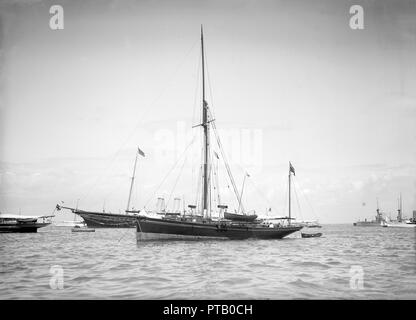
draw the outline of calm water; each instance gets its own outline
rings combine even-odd
[[[70,228],[47,227],[39,230],[38,234],[0,234],[0,299],[97,299],[101,298],[116,299],[322,299],[416,299],[416,270],[415,229],[363,228],[346,225],[328,225],[317,231],[325,233],[322,238],[301,239],[299,233],[288,239],[267,241],[251,240],[242,241],[168,242],[137,243],[135,229],[97,229],[95,233],[71,233]],[[63,279],[63,288],[59,290],[59,279]],[[59,278],[59,270],[63,270],[63,277]]]

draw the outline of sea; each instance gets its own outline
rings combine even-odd
[[[320,232],[324,234],[319,238],[302,238],[299,232],[281,240],[181,241],[137,242],[135,229],[98,229],[90,233],[72,233],[71,228],[50,226],[31,234],[0,234],[0,299],[227,299],[416,299],[416,228],[355,227],[351,225],[323,225],[322,229],[304,229],[304,232]]]

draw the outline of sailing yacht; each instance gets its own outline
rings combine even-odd
[[[51,218],[55,216],[52,215],[34,216],[19,215],[11,214],[6,214],[0,213],[0,233],[36,233],[38,229],[47,226],[51,224]]]
[[[302,229],[302,226],[292,225],[289,216],[287,224],[264,224],[250,218],[246,219],[239,217],[237,219],[224,219],[224,216],[231,218],[235,215],[227,214],[227,206],[219,203],[218,207],[223,214],[218,218],[212,216],[212,209],[210,189],[210,185],[212,170],[210,162],[211,157],[210,136],[211,129],[216,133],[215,120],[211,115],[208,103],[205,97],[205,59],[203,30],[201,25],[201,36],[202,86],[202,123],[199,125],[202,129],[203,134],[202,181],[202,197],[199,210],[196,214],[190,215],[162,215],[155,217],[139,213],[137,220],[137,241],[147,240],[202,239],[225,239],[223,240],[256,238],[261,239],[280,239]],[[235,194],[239,201],[239,207],[241,206],[242,215],[247,215],[241,205],[241,196],[239,196],[229,167],[224,156],[223,157],[228,175],[232,183]],[[218,134],[216,139],[221,152],[223,152]],[[195,211],[195,204],[188,207]]]

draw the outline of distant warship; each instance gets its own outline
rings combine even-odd
[[[385,224],[385,219],[384,219],[382,214],[380,211],[378,201],[377,202],[377,206],[375,220],[367,221],[367,219],[366,219],[363,221],[358,221],[353,223],[354,226],[373,227],[383,227]]]

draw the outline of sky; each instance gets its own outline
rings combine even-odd
[[[410,216],[416,205],[416,1],[242,1],[109,1],[87,0],[80,1],[4,0],[0,5],[0,212],[49,215],[60,202],[85,209],[119,212],[125,210],[135,155],[138,145],[147,155],[139,158],[132,204],[137,208],[153,208],[158,196],[169,200],[180,196],[188,205],[196,202],[200,141],[199,130],[201,103],[200,25],[203,24],[207,64],[207,97],[239,190],[246,172],[250,175],[245,184],[243,202],[246,209],[261,213],[271,206],[278,216],[287,213],[287,177],[289,160],[295,168],[293,214],[302,219],[318,219],[323,223],[347,223],[374,216],[377,198],[382,212],[395,218],[398,198],[402,193],[404,214]],[[49,7],[59,4],[64,9],[64,30],[51,30]],[[350,29],[350,7],[357,4],[364,8],[364,30]],[[224,194],[222,200],[234,208],[237,204],[231,193],[227,180],[220,177],[219,188]],[[69,219],[71,214],[59,212],[59,219]],[[219,165],[219,176],[224,175],[226,169]],[[186,149],[192,138],[194,143]]]

